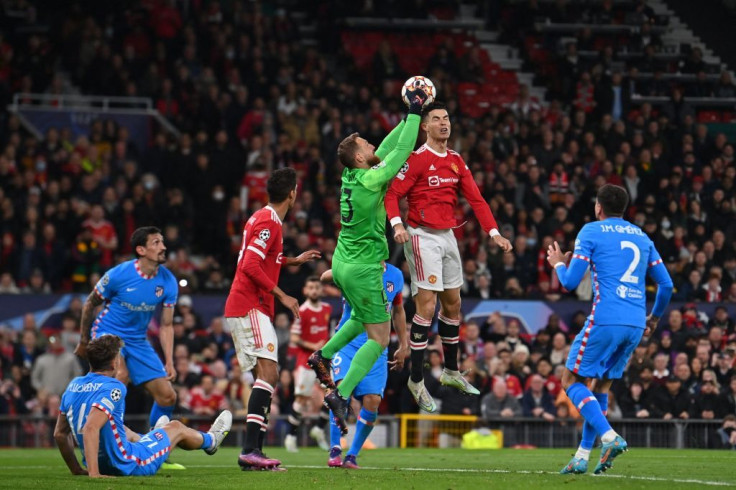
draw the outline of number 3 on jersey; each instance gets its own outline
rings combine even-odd
[[[352,193],[352,189],[342,187],[342,193],[344,198],[341,204],[341,218],[344,223],[351,223],[353,216],[353,207],[351,199]],[[344,206],[347,206],[347,212],[345,212]]]
[[[629,241],[622,241],[620,244],[621,250],[627,249],[631,249],[633,252],[633,258],[626,271],[620,279],[621,282],[630,283],[638,283],[639,279],[638,276],[634,276],[633,273],[636,269],[640,261],[641,253],[638,247],[633,242]]]

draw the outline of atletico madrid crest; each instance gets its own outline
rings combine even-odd
[[[163,295],[164,291],[164,290],[163,286],[157,286],[155,289],[155,295],[156,297],[160,297]]]

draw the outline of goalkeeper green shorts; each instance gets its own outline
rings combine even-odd
[[[383,267],[382,263],[372,264],[364,264],[346,263],[333,257],[332,269],[333,279],[352,309],[351,318],[365,324],[380,324],[390,320],[389,307],[383,284]]]

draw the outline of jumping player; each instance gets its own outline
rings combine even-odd
[[[254,370],[255,383],[249,400],[244,447],[238,461],[243,470],[279,470],[280,461],[266,457],[262,452],[263,440],[267,429],[272,397],[278,377],[278,343],[273,324],[275,298],[293,313],[295,318],[299,318],[299,306],[296,299],[285,294],[277,285],[282,265],[299,265],[320,257],[320,253],[314,250],[305,252],[295,258],[283,257],[282,221],[295,202],[297,190],[297,175],[293,168],[282,168],[274,172],[267,184],[269,199],[268,205],[254,213],[245,224],[242,243],[234,279],[225,307],[225,320],[230,328],[239,364],[243,371]]]
[[[87,475],[92,478],[108,476],[143,476],[156,474],[172,449],[177,446],[187,450],[201,449],[211,455],[215,453],[230,430],[232,423],[232,413],[224,410],[215,421],[208,432],[201,432],[187,427],[178,421],[170,421],[163,415],[156,428],[142,436],[124,426],[126,386],[115,377],[118,369],[124,367],[120,352],[124,345],[119,336],[105,335],[92,340],[86,346],[86,353],[90,366],[90,374],[73,379],[63,394],[54,434],[57,445],[71,473],[75,475]],[[84,468],[80,465],[74,452],[75,441],[82,453]]]
[[[315,371],[320,382],[332,390],[325,398],[325,403],[332,410],[342,433],[347,433],[346,419],[349,398],[357,385],[369,372],[388,344],[390,329],[390,314],[382,280],[383,270],[382,261],[388,258],[388,247],[385,235],[386,212],[384,206],[384,197],[390,181],[396,175],[415,145],[422,107],[428,95],[421,89],[407,92],[410,104],[408,117],[396,126],[377,149],[355,133],[344,139],[338,147],[338,157],[345,168],[342,175],[341,202],[341,228],[333,258],[332,268],[334,280],[353,309],[351,317],[323,348],[310,357],[309,364]],[[331,358],[364,330],[369,338],[357,352],[341,385],[336,390],[331,375]]]
[[[355,469],[359,468],[356,459],[363,445],[373,429],[378,413],[378,408],[382,399],[388,377],[388,366],[391,365],[393,370],[401,370],[408,353],[408,335],[402,297],[403,275],[399,269],[390,264],[385,264],[383,279],[384,289],[390,306],[393,325],[399,340],[399,347],[394,354],[394,361],[388,362],[388,349],[385,349],[366,376],[355,388],[353,396],[363,404],[356,425],[356,433],[344,461],[342,459],[342,450],[340,442],[341,433],[332,416],[330,418],[330,450],[328,466]],[[332,367],[335,382],[338,386],[346,374],[357,351],[368,339],[366,333],[362,333],[336,354],[333,359]],[[343,314],[336,330],[349,320],[352,308],[343,298]],[[332,281],[332,271],[326,271],[320,279],[324,282]]]
[[[131,236],[131,244],[137,258],[123,263],[109,270],[99,281],[84,303],[81,316],[81,337],[74,354],[86,359],[86,346],[91,339],[110,334],[120,336],[125,344],[122,350],[123,361],[117,373],[118,379],[126,384],[130,381],[135,385],[142,385],[155,399],[149,418],[149,425],[152,429],[161,416],[171,418],[176,402],[176,393],[171,383],[176,376],[173,361],[173,314],[178,294],[178,284],[174,275],[163,265],[167,259],[163,236],[157,227],[142,227],[135,230]],[[165,362],[163,363],[147,339],[148,326],[159,303],[162,307],[159,336]],[[92,324],[95,309],[104,303],[103,307]],[[169,469],[184,469],[181,465],[173,464]]]
[[[611,468],[613,460],[628,448],[626,441],[612,429],[606,418],[609,390],[613,380],[621,378],[628,361],[643,335],[651,335],[670,300],[673,287],[672,281],[653,243],[641,229],[622,219],[629,198],[623,187],[607,184],[599,189],[595,206],[595,215],[599,221],[586,224],[576,238],[574,252],[563,253],[556,242],[549,246],[547,256],[549,264],[554,267],[562,285],[570,291],[576,288],[589,266],[592,273],[594,293],[592,309],[584,327],[572,344],[562,379],[562,386],[585,420],[581,442],[576,454],[560,473],[586,473],[589,456],[597,435],[601,437],[601,457],[594,471],[597,475]],[[651,314],[646,315],[645,277],[648,273],[659,285]],[[586,387],[586,381],[594,379],[593,392]],[[569,267],[565,265],[571,259]]]
[[[292,405],[292,410],[288,417],[289,431],[285,438],[285,446],[288,452],[297,452],[297,435],[298,429],[302,422],[302,411],[310,402],[316,381],[316,376],[313,370],[308,368],[307,361],[311,354],[322,347],[329,338],[332,309],[330,305],[321,301],[323,289],[319,276],[309,276],[303,288],[303,293],[307,299],[300,307],[300,318],[295,321],[292,326],[290,344],[294,346],[295,351],[296,367],[294,375],[295,391],[295,399]],[[310,435],[324,451],[329,449],[324,430],[329,418],[329,413],[325,407],[321,407],[318,423],[310,431]]]
[[[459,189],[472,207],[484,231],[506,254],[512,250],[512,244],[499,233],[497,224],[488,205],[483,198],[469,169],[460,155],[447,147],[451,132],[451,122],[445,106],[436,102],[424,108],[421,127],[428,137],[426,143],[412,154],[391,185],[386,195],[385,205],[396,243],[404,244],[404,251],[410,269],[412,294],[416,307],[411,327],[411,373],[408,386],[418,405],[425,411],[436,412],[436,404],[425,388],[423,378],[423,365],[429,330],[435,313],[437,298],[440,302],[438,329],[444,351],[444,369],[440,377],[441,383],[475,395],[480,394],[458,371],[458,349],[461,306],[460,288],[463,283],[462,261],[453,231]],[[408,228],[403,226],[399,211],[399,200],[407,195],[409,210],[407,222]]]

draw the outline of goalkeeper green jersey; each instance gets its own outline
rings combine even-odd
[[[386,213],[384,205],[385,194],[392,179],[399,171],[414,149],[421,117],[410,113],[405,122],[399,123],[383,141],[375,153],[383,161],[369,169],[347,168],[343,169],[340,207],[341,215],[341,227],[334,255],[336,259],[349,263],[376,263],[388,258],[388,247],[386,239]]]

